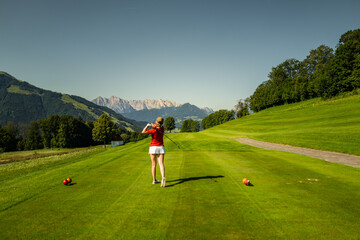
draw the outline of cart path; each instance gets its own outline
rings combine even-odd
[[[260,141],[248,138],[237,138],[236,140],[244,144],[250,145],[255,147],[273,150],[289,152],[308,156],[325,160],[325,161],[338,163],[354,167],[360,168],[360,156],[347,154],[343,153],[333,152],[306,148],[290,146],[290,145],[277,144],[268,142]]]

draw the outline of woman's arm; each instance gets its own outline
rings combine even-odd
[[[149,127],[153,125],[150,123],[148,123],[144,128],[141,133],[144,134],[146,134],[146,132],[148,128]]]

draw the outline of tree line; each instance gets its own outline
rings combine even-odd
[[[4,126],[0,126],[0,153],[3,152],[29,150],[34,150],[46,148],[50,149],[57,148],[72,148],[93,146],[108,143],[116,134],[120,135],[124,142],[132,142],[141,140],[149,136],[138,132],[131,132],[123,129],[114,124],[111,119],[107,114],[102,114],[97,121],[84,120],[80,117],[78,118],[68,115],[59,116],[55,115],[36,121],[32,121],[29,125],[21,124],[16,125],[10,121]],[[205,117],[201,122],[190,119],[185,120],[182,124],[180,132],[198,132],[201,128],[206,129],[223,123],[230,120],[234,119],[234,111],[220,110]],[[172,116],[165,119],[164,126],[165,130],[170,132],[175,129],[175,120]]]
[[[234,119],[234,115],[235,115],[234,111],[223,110],[219,110],[211,114],[204,118],[203,118],[201,122],[196,120],[188,119],[184,121],[183,122],[181,126],[180,132],[198,132],[202,129],[206,129],[226,122]],[[175,129],[175,121],[173,117],[169,117],[165,119],[164,126],[165,130],[170,132]]]
[[[272,69],[268,76],[268,80],[259,85],[251,97],[246,100],[253,111],[257,112],[267,108],[288,103],[293,103],[317,97],[329,98],[343,93],[352,91],[360,87],[360,29],[348,31],[341,36],[335,51],[330,47],[323,45],[314,50],[311,50],[308,56],[302,61],[297,60],[292,58],[285,61]]]
[[[197,121],[190,119],[188,119],[183,121],[181,127],[180,132],[196,132],[200,131],[200,123]],[[175,121],[174,117],[170,116],[166,118],[164,122],[164,127],[166,131],[170,131],[170,132],[176,128]]]
[[[234,119],[234,113],[233,111],[223,110],[219,110],[209,115],[203,119],[202,118],[201,124],[201,128],[203,129],[207,129],[214,126],[221,124]]]
[[[138,132],[132,132],[122,129],[112,122],[109,116],[105,114],[102,114],[97,121],[85,121],[80,118],[76,118],[69,115],[63,115],[61,116],[55,115],[36,121],[32,121],[29,125],[21,124],[16,125],[11,122],[4,126],[0,126],[0,152],[43,149],[44,148],[68,148],[85,147],[108,143],[114,135],[118,134],[123,138],[124,142],[129,142],[138,141],[148,136],[146,136]]]

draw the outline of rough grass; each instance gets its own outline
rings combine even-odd
[[[74,149],[42,149],[36,150],[22,151],[10,152],[0,153],[0,164],[7,164],[15,162],[30,160],[47,157],[67,154],[80,151],[88,150],[91,148],[98,148],[99,146],[97,147],[76,148]]]

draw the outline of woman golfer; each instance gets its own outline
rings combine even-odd
[[[155,125],[150,123],[146,125],[142,132],[144,134],[151,134],[152,138],[152,140],[150,144],[149,152],[152,163],[152,168],[153,184],[160,183],[156,178],[156,161],[158,158],[160,168],[161,176],[162,176],[161,187],[165,187],[166,182],[165,175],[164,157],[165,153],[165,148],[163,142],[164,131],[164,127],[162,126],[164,121],[162,117],[158,117],[156,120]],[[152,127],[152,129],[148,130],[146,130],[150,127]]]

